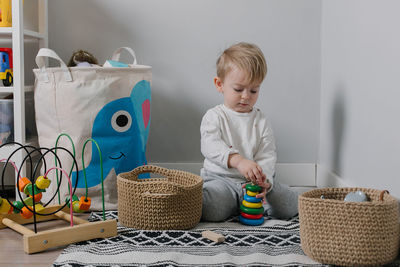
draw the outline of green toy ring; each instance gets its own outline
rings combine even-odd
[[[240,209],[241,211],[248,214],[252,214],[255,215],[264,213],[264,209],[263,207],[259,208],[249,208],[242,205],[241,204]]]
[[[247,183],[245,188],[250,191],[254,192],[258,192],[262,190],[263,189],[259,186],[254,184],[249,183],[248,185]]]

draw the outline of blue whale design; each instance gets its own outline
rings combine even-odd
[[[136,84],[132,90],[130,97],[126,97],[115,100],[108,103],[98,112],[94,121],[92,131],[92,139],[96,140],[102,152],[104,180],[113,168],[117,174],[130,171],[136,167],[142,165],[147,164],[145,156],[145,148],[147,141],[149,131],[150,117],[150,102],[151,98],[150,89],[150,82],[143,80]],[[93,143],[91,159],[89,166],[85,161],[87,182],[88,188],[101,184],[99,152]],[[80,188],[85,188],[85,183],[82,169],[77,176],[79,177],[77,187]],[[72,172],[72,184],[76,184],[76,172]]]

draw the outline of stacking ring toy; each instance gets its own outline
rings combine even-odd
[[[258,193],[259,192],[254,192],[247,190],[246,193],[249,197],[250,196],[255,197]]]
[[[250,184],[246,184],[245,188],[250,191],[254,192],[258,192],[262,190],[263,189],[259,186],[254,184],[248,183]]]
[[[248,214],[243,212],[242,211],[240,215],[245,218],[250,219],[254,219],[252,220],[257,219],[258,219],[264,216],[263,215],[263,214],[254,215],[252,214]]]
[[[263,224],[264,220],[264,217],[262,217],[259,219],[249,219],[245,218],[240,215],[239,218],[240,222],[247,225],[256,226]]]
[[[247,194],[244,195],[244,200],[248,202],[257,203],[262,201],[262,198],[257,198],[253,196],[250,196]]]
[[[261,202],[255,203],[249,202],[245,200],[242,201],[243,206],[250,208],[258,208],[262,207],[262,203]]]
[[[250,208],[246,207],[243,205],[241,205],[240,208],[241,211],[248,214],[260,214],[264,213],[264,209],[263,207],[259,208]]]

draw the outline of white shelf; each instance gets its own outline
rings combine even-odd
[[[25,29],[24,32],[24,37],[27,37],[37,39],[45,39],[46,37],[46,35],[35,31]],[[6,37],[10,37],[12,35],[13,31],[12,27],[0,27],[0,36]]]
[[[12,31],[12,28],[10,27],[0,27],[0,34],[3,35],[11,35]]]
[[[12,86],[6,87],[2,86],[2,88],[0,85],[0,93],[14,93],[15,91],[14,87]],[[25,92],[32,92],[34,88],[34,86],[32,85],[28,85],[30,86],[25,86]]]
[[[44,34],[37,32],[29,30],[24,30],[24,34],[27,38],[28,37],[39,39],[43,39],[47,37]]]
[[[12,0],[12,27],[0,27],[0,39],[10,41],[13,53],[13,85],[9,87],[0,86],[0,94],[4,94],[13,93],[14,139],[21,144],[27,145],[38,146],[37,138],[26,139],[26,120],[25,116],[26,104],[22,101],[25,92],[33,92],[33,85],[25,85],[25,72],[24,43],[33,41],[38,43],[39,48],[48,47],[48,0],[38,0],[38,31],[24,29],[23,8],[23,0]],[[8,158],[11,153],[21,146],[12,143],[11,145],[6,145],[0,149],[0,158]],[[21,163],[24,157],[22,149],[13,155],[13,159],[18,166]],[[22,173],[26,172],[24,167]]]

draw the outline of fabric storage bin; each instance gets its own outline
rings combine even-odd
[[[148,165],[139,167],[130,172],[119,174],[117,178],[118,192],[118,212],[119,222],[125,226],[140,229],[162,230],[169,229],[188,229],[193,227],[200,221],[202,209],[202,189],[203,181],[200,176],[187,172],[176,170],[171,170],[155,166]],[[164,178],[151,178],[139,179],[138,176],[143,173],[155,173],[164,176]]]
[[[308,191],[299,196],[299,213],[301,246],[306,255],[315,260],[323,263],[346,266],[380,266],[395,260],[398,254],[399,248],[399,213],[397,200],[385,191],[361,188],[324,188]],[[370,201],[364,202],[345,202],[344,199],[347,193],[361,190],[366,194]],[[325,199],[321,199],[322,194]]]
[[[13,106],[14,108],[13,99],[0,99],[0,144],[5,144],[3,143],[14,141],[14,113]],[[34,104],[32,91],[25,94],[25,118],[26,138],[28,139],[36,135],[36,128],[34,114]]]
[[[42,47],[35,58],[38,68],[33,70],[35,77],[34,93],[35,113],[38,136],[39,147],[51,148],[56,145],[73,151],[72,145],[75,144],[76,158],[79,171],[75,169],[70,173],[72,184],[77,186],[76,195],[87,194],[91,199],[91,210],[117,210],[117,174],[126,172],[147,163],[145,154],[151,118],[151,80],[152,70],[150,66],[137,64],[136,53],[130,47],[122,47],[115,50],[111,57],[111,61],[119,61],[122,52],[128,53],[131,57],[131,64],[124,64],[128,67],[104,67],[93,64],[89,67],[80,66],[68,67],[55,51]],[[60,187],[55,183],[51,183],[42,201],[58,204],[57,198],[52,196],[59,192],[63,202],[69,194],[67,182],[63,182]],[[65,170],[70,170],[74,164],[73,157],[60,151],[57,155]],[[45,63],[48,58],[58,61],[59,67],[50,67]],[[54,155],[48,153],[45,158],[46,162],[55,162]],[[89,142],[84,151],[85,142],[89,139],[95,140],[99,146]],[[56,172],[49,174],[48,178],[56,181]],[[68,134],[71,139],[65,137],[58,139],[60,135]],[[85,173],[82,171],[85,164]]]
[[[3,144],[10,141],[13,141],[14,117],[13,119],[13,99],[0,99],[0,144]]]

